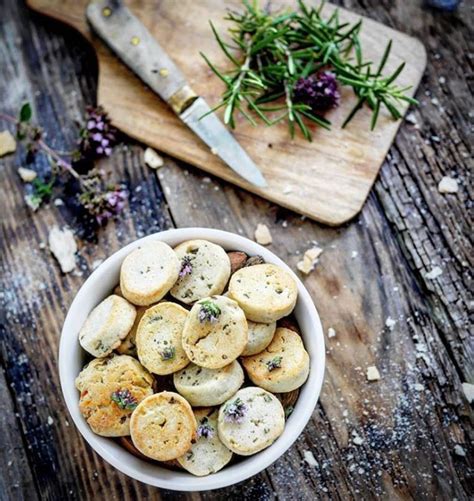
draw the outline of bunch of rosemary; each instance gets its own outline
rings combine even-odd
[[[309,77],[325,70],[330,70],[340,84],[352,87],[358,98],[357,103],[343,123],[344,128],[365,103],[372,109],[371,129],[375,128],[381,105],[385,106],[395,120],[401,118],[399,107],[403,101],[416,104],[416,100],[404,94],[410,87],[401,88],[393,83],[404,68],[404,62],[390,75],[386,76],[382,73],[391,50],[391,41],[387,46],[383,56],[376,69],[371,62],[364,60],[359,39],[361,21],[353,25],[340,22],[338,9],[327,20],[322,17],[323,1],[318,8],[308,8],[302,0],[298,0],[299,10],[280,14],[272,14],[260,9],[256,0],[252,4],[247,0],[243,0],[244,11],[240,13],[230,12],[226,18],[233,25],[229,29],[231,42],[224,41],[211,23],[212,30],[220,47],[233,66],[229,71],[221,72],[205,55],[201,54],[211,69],[224,83],[226,87],[220,102],[213,110],[225,107],[224,122],[234,128],[236,110],[254,125],[258,116],[268,126],[286,119],[293,138],[297,126],[307,140],[311,140],[311,134],[305,121],[309,120],[325,128],[330,128],[330,123],[315,106],[298,100],[294,87]]]

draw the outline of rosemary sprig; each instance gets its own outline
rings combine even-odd
[[[362,22],[352,24],[339,22],[339,11],[335,10],[329,18],[325,19],[322,14],[324,1],[316,8],[307,7],[302,0],[298,1],[298,11],[273,14],[259,8],[258,1],[243,0],[243,12],[229,12],[226,18],[232,25],[229,29],[230,41],[224,41],[211,22],[211,29],[220,47],[231,65],[225,72],[220,70],[203,54],[202,55],[212,71],[223,81],[226,87],[219,102],[213,110],[224,108],[224,122],[234,128],[237,111],[253,124],[259,119],[269,126],[286,119],[292,138],[298,128],[306,139],[311,140],[311,134],[306,122],[310,121],[328,129],[331,123],[313,106],[299,101],[295,95],[295,86],[297,82],[323,70],[330,70],[335,76],[340,85],[351,86],[358,99],[357,104],[349,114],[341,127],[346,126],[363,106],[367,105],[372,111],[371,129],[374,129],[382,106],[386,108],[395,120],[401,117],[400,106],[404,101],[415,105],[417,101],[405,95],[408,88],[400,88],[394,83],[404,67],[404,62],[389,76],[384,76],[383,71],[390,54],[392,43],[388,44],[383,56],[375,70],[373,63],[364,59],[359,38]]]

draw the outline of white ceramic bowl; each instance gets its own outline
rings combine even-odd
[[[148,236],[129,244],[104,261],[89,277],[78,292],[67,314],[61,336],[59,354],[59,369],[61,385],[67,407],[76,426],[92,448],[108,462],[123,473],[145,483],[162,488],[183,491],[196,491],[220,488],[234,484],[257,474],[275,461],[290,447],[300,434],[309,420],[319,397],[323,379],[325,362],[325,349],[323,333],[319,317],[310,295],[299,279],[284,262],[267,249],[250,240],[236,234],[208,228],[184,228],[170,230]],[[311,364],[309,378],[302,388],[293,412],[287,422],[283,434],[268,448],[220,471],[205,477],[196,477],[187,472],[173,471],[142,460],[131,454],[113,440],[94,434],[80,413],[78,404],[79,395],[74,382],[84,363],[85,354],[78,342],[78,333],[90,311],[113,290],[119,281],[119,271],[124,258],[133,250],[148,241],[159,240],[167,243],[173,247],[182,242],[191,239],[206,239],[220,245],[227,250],[239,250],[251,255],[260,255],[268,262],[277,264],[291,273],[298,286],[298,299],[294,313],[299,324],[306,348],[310,356]]]

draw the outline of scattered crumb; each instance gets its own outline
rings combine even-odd
[[[474,384],[470,384],[470,383],[465,382],[463,383],[462,384],[462,388],[468,402],[471,403],[474,401]]]
[[[336,332],[334,328],[330,327],[327,332],[328,338],[331,338],[336,337]]]
[[[217,155],[218,153],[218,152],[217,148],[213,147],[212,149],[211,147],[211,152],[213,155]]]
[[[323,251],[324,250],[316,246],[307,250],[304,255],[302,260],[297,263],[297,269],[305,274],[309,274],[313,270],[317,260]]]
[[[48,416],[47,421],[48,425],[50,425],[50,426],[54,423],[54,419],[50,416]]]
[[[32,194],[28,194],[24,196],[24,200],[27,206],[34,212],[38,209],[41,203],[40,199]]]
[[[288,193],[289,195],[292,191],[292,190],[291,186],[286,186],[283,190],[283,194],[287,195]]]
[[[463,447],[457,444],[454,447],[454,452],[457,456],[464,457],[466,456],[466,453]]]
[[[146,165],[153,169],[158,169],[158,168],[163,166],[164,165],[164,161],[162,157],[154,150],[149,147],[145,149],[144,156],[144,160]]]
[[[62,199],[60,198],[56,198],[54,201],[54,205],[57,206],[63,206],[65,205]]]
[[[362,445],[364,441],[364,439],[357,434],[353,437],[353,440],[352,440],[355,445]]]
[[[268,245],[272,243],[272,237],[268,227],[264,224],[259,223],[256,229],[254,234],[256,242],[262,245]]]
[[[366,376],[368,381],[377,381],[381,379],[380,373],[379,372],[376,366],[369,366],[367,369],[367,371]]]
[[[406,115],[405,120],[409,123],[416,126],[417,122],[416,118],[413,112],[411,112]]]
[[[308,450],[304,450],[303,453],[304,461],[310,465],[311,466],[317,466],[318,464],[312,452]]]
[[[358,252],[356,251],[352,251],[351,256],[352,259],[354,259],[358,256]]]
[[[75,260],[75,253],[77,252],[77,248],[73,233],[68,229],[61,230],[58,226],[54,226],[50,231],[49,236],[49,247],[52,253],[59,263],[63,273],[68,273],[74,270],[76,265]]]
[[[436,266],[432,268],[432,270],[425,275],[425,278],[430,280],[435,279],[440,276],[443,272],[443,270],[438,266]]]
[[[0,132],[0,157],[16,151],[16,142],[12,134],[7,130],[3,130],[5,131]]]
[[[393,330],[397,322],[397,321],[393,319],[389,316],[386,320],[385,322],[385,326],[391,331]]]
[[[17,171],[23,182],[31,182],[37,177],[37,173],[34,170],[22,167],[19,167]]]
[[[444,176],[441,180],[438,185],[438,189],[439,193],[444,194],[449,193],[447,194],[457,193],[458,189],[458,185],[457,180],[447,176]]]
[[[92,270],[94,270],[100,266],[103,262],[103,259],[97,259],[93,261],[91,265]]]

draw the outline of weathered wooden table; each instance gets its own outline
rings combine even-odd
[[[453,15],[421,10],[421,2],[352,0],[343,5],[421,38],[429,52],[429,65],[418,95],[422,105],[413,111],[417,124],[404,123],[362,213],[351,223],[337,229],[323,227],[168,158],[158,177],[142,161],[143,146],[129,141],[102,165],[127,185],[132,197],[122,217],[99,232],[95,242],[83,239],[79,253],[80,273],[62,275],[54,258],[42,248],[52,224],[69,225],[81,236],[82,225],[66,207],[52,204],[34,214],[23,203],[23,185],[16,171],[22,153],[1,159],[1,327],[0,499],[9,499],[217,499],[467,499],[472,487],[472,416],[460,383],[474,382],[473,349],[469,318],[472,253],[469,173],[472,136],[473,14],[468,1]],[[274,240],[271,249],[293,266],[314,240],[325,249],[318,267],[305,281],[319,309],[326,333],[331,326],[337,334],[327,339],[327,372],[320,401],[303,435],[283,457],[260,475],[228,489],[199,494],[182,494],[150,488],[119,474],[90,449],[71,425],[61,396],[57,370],[57,353],[60,330],[68,305],[96,262],[138,237],[174,226],[210,226],[252,236],[258,222],[270,226]],[[95,98],[96,68],[91,50],[78,35],[53,22],[28,11],[19,1],[2,1],[0,29],[0,111],[15,113],[24,98],[33,102],[36,120],[45,126],[51,142],[58,148],[68,148],[77,136],[75,121]],[[444,174],[456,177],[461,187],[456,195],[440,195],[436,186]],[[382,379],[369,383],[366,378],[366,368],[376,364]],[[47,161],[39,156],[34,168],[43,173],[48,169]],[[443,273],[434,280],[426,275],[438,265]]]

